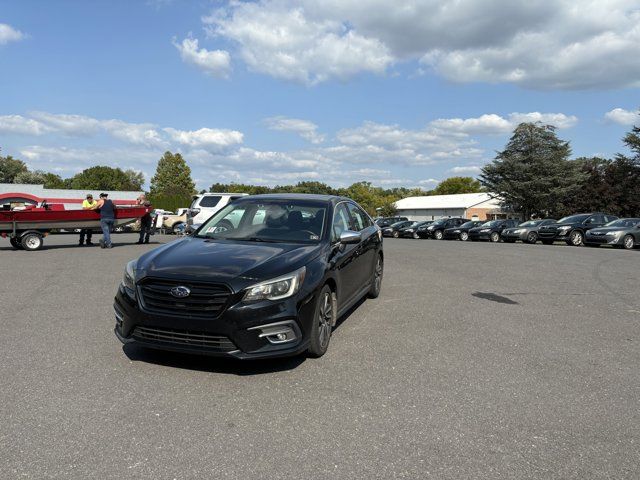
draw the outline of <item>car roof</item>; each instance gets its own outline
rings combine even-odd
[[[303,194],[285,193],[281,194],[275,193],[273,194],[266,194],[252,195],[247,197],[243,197],[242,200],[256,199],[275,200],[302,200],[323,201],[328,202],[349,201],[356,202],[346,197],[332,195],[310,194]]]

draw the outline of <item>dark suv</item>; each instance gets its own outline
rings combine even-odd
[[[475,227],[469,230],[469,239],[473,241],[482,240],[489,240],[492,242],[499,242],[500,240],[502,231],[507,228],[511,228],[517,226],[519,222],[518,220],[508,219],[503,219],[499,220],[494,220],[488,221],[477,227]]]
[[[587,213],[585,214],[577,214],[562,218],[557,223],[541,226],[538,232],[538,236],[542,243],[549,245],[556,241],[565,241],[568,245],[579,246],[584,243],[585,233],[590,229],[603,226],[608,223],[618,218],[612,215],[601,213]]]
[[[331,196],[290,194],[246,196],[230,203],[209,219],[192,235],[159,247],[128,263],[115,298],[116,336],[124,343],[134,343],[148,347],[246,359],[293,355],[305,352],[317,358],[326,352],[336,320],[364,296],[377,297],[380,292],[383,274],[382,233],[362,208],[348,198]]]
[[[433,238],[439,240],[444,239],[444,231],[449,228],[457,227],[467,222],[468,220],[461,218],[443,218],[435,221],[431,224],[424,230],[418,231],[418,235],[422,238]]]
[[[396,216],[392,217],[385,217],[375,220],[376,226],[377,224],[380,228],[384,228],[389,226],[395,223],[408,220],[407,217],[399,216]]]

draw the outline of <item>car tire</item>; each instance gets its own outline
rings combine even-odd
[[[368,293],[368,298],[377,298],[380,294],[382,282],[384,271],[384,263],[382,255],[378,255],[374,270],[371,288]]]
[[[414,232],[412,236],[414,240],[415,239],[419,239],[420,238],[418,234]]]
[[[536,232],[529,232],[526,238],[525,242],[529,244],[534,244],[537,242],[538,238],[538,236]]]
[[[492,232],[490,235],[490,241],[494,243],[496,243],[500,241],[500,234],[497,232]]]
[[[10,239],[10,243],[14,249],[18,249],[19,250],[23,249],[21,242],[16,238],[15,237],[11,237]]]
[[[180,230],[184,224],[183,222],[176,222],[172,227],[172,233],[176,235],[178,235],[180,231]]]
[[[437,240],[442,240],[443,238],[443,232],[440,230],[436,230],[433,234],[434,238]]]
[[[626,235],[623,240],[623,244],[622,244],[624,248],[630,250],[634,249],[635,245],[635,241],[633,236],[631,235]]]
[[[330,341],[332,329],[336,322],[336,304],[334,294],[329,286],[325,285],[321,290],[317,298],[310,335],[310,344],[307,352],[310,357],[318,358],[325,354],[328,348]]]
[[[28,251],[32,251],[39,250],[43,245],[43,238],[41,234],[35,233],[28,233],[21,238],[21,244],[23,249]]]
[[[394,231],[392,235],[394,239],[395,238],[399,238],[399,233],[398,231]]]
[[[571,246],[582,246],[584,243],[584,235],[581,231],[577,230],[575,230],[569,233],[569,241],[568,239],[566,243]]]
[[[464,241],[465,241],[469,240],[469,236],[467,232],[461,232],[459,236],[459,240]]]

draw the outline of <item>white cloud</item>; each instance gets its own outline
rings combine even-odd
[[[198,130],[191,131],[179,130],[172,128],[165,128],[164,131],[168,133],[173,141],[196,148],[223,148],[242,143],[243,139],[243,134],[239,131],[224,129],[220,129],[202,128]]]
[[[615,123],[626,126],[640,124],[640,111],[637,110],[635,111],[626,110],[621,108],[614,108],[612,111],[606,112],[604,116],[607,121]]]
[[[457,175],[463,175],[465,174],[476,175],[480,173],[483,167],[470,165],[468,166],[457,166],[452,168],[447,172]]]
[[[226,38],[237,45],[240,56],[251,70],[284,79],[312,85],[334,78],[345,80],[361,72],[383,73],[394,61],[387,48],[379,39],[364,36],[348,25],[347,19],[333,18],[312,19],[306,16],[303,8],[287,1],[264,1],[255,3],[232,2],[228,7],[220,9],[203,19],[210,36]]]
[[[362,72],[383,74],[395,63],[416,61],[440,75],[457,82],[504,82],[540,89],[575,89],[633,87],[640,86],[640,57],[637,53],[640,42],[640,11],[637,0],[584,0],[577,3],[573,0],[483,0],[404,0],[401,4],[380,0],[258,0],[254,2],[232,2],[202,19],[210,36],[235,45],[239,56],[251,70],[284,79],[313,84],[332,79],[344,80]]]
[[[215,50],[211,51],[204,48],[198,48],[198,40],[193,38],[184,38],[180,44],[174,40],[173,43],[180,53],[181,58],[184,62],[195,66],[213,77],[222,78],[228,78],[231,70],[231,64],[229,52],[222,50]]]
[[[8,43],[23,40],[26,36],[25,34],[9,25],[8,24],[0,23],[0,45],[4,45]]]
[[[486,114],[476,118],[471,118],[463,119],[459,118],[445,119],[437,119],[429,124],[436,129],[441,129],[468,134],[477,134],[494,135],[507,133],[514,129],[517,125],[523,122],[540,122],[546,124],[550,124],[560,129],[565,129],[574,126],[578,120],[576,116],[569,116],[562,113],[549,113],[532,112],[528,113],[511,113],[505,118],[496,114]]]
[[[263,121],[269,129],[279,131],[286,131],[293,132],[299,135],[303,138],[314,144],[318,144],[323,142],[325,137],[317,132],[318,126],[312,122],[305,120],[292,118],[288,118],[281,116],[267,118]]]
[[[50,131],[50,128],[44,124],[36,120],[30,118],[26,118],[20,115],[5,115],[0,117],[0,132],[20,134],[23,135],[42,135]]]

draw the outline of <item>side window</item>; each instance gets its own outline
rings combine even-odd
[[[339,239],[342,232],[350,229],[349,224],[349,213],[344,203],[341,203],[335,208],[333,216],[332,227],[332,242],[337,242]]]
[[[368,216],[359,208],[356,205],[349,203],[348,208],[350,216],[352,228],[356,231],[361,231],[371,225]]]
[[[586,223],[591,224],[597,224],[604,223],[604,216],[602,215],[594,215],[588,219]]]
[[[215,207],[219,202],[221,198],[220,196],[203,196],[200,201],[199,207],[203,207],[208,208]]]

